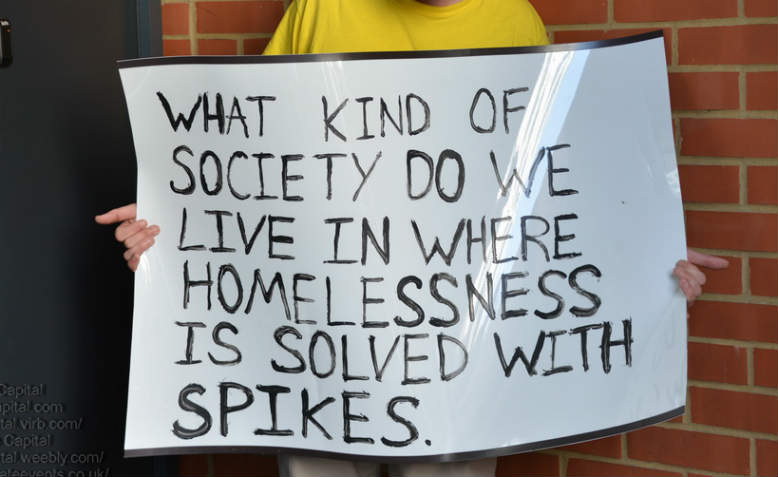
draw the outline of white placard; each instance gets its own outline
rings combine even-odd
[[[685,253],[683,219],[674,150],[663,43],[656,34],[611,43],[450,52],[226,58],[194,57],[123,62],[120,69],[138,158],[138,216],[160,226],[162,231],[137,270],[125,450],[127,455],[232,451],[290,451],[369,458],[449,460],[518,452],[591,439],[655,423],[682,413],[685,400],[686,302],[670,272]]]

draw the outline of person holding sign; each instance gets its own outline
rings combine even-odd
[[[543,23],[527,0],[344,0],[340,2],[321,2],[314,0],[296,0],[290,6],[264,54],[331,53],[353,51],[392,51],[544,45],[548,43]],[[127,247],[124,257],[131,269],[136,270],[143,252],[153,245],[155,236],[160,233],[159,227],[148,225],[145,220],[137,220],[135,203],[96,216],[96,221],[103,224],[120,223],[114,236]],[[369,463],[293,456],[286,460],[286,471],[294,475],[377,475],[377,465]],[[679,260],[673,272],[690,305],[701,293],[706,277],[697,265],[713,268],[727,267],[725,260],[688,250],[689,260]],[[485,459],[479,461],[439,464],[413,464],[390,469],[403,475],[494,475],[496,459]]]
[[[370,2],[360,1],[338,2],[322,4],[313,0],[296,0],[289,7],[264,54],[287,54],[330,53],[350,51],[386,51],[523,46],[548,44],[545,28],[537,13],[526,0],[504,2],[477,0],[409,0]],[[131,270],[137,270],[142,253],[154,244],[154,237],[160,232],[159,227],[136,219],[136,205],[132,203],[109,211],[95,217],[96,222],[102,224],[119,224],[115,232],[115,239],[125,245],[124,259]],[[714,269],[727,268],[728,262],[724,259],[688,250],[688,260],[679,260],[673,272],[690,305],[702,292],[706,279],[699,267]]]

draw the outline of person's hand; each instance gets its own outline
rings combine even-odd
[[[688,260],[679,260],[676,265],[673,271],[673,275],[679,280],[679,284],[687,299],[687,303],[690,307],[694,302],[702,293],[702,287],[706,282],[706,276],[698,266],[710,269],[723,269],[729,266],[729,262],[725,259],[698,252],[687,248],[687,252]]]
[[[124,253],[124,258],[127,262],[128,267],[134,271],[137,269],[140,259],[142,253],[154,244],[154,238],[160,231],[159,227],[155,225],[149,226],[146,220],[136,220],[136,204],[132,203],[118,208],[113,209],[100,215],[95,216],[95,221],[100,224],[111,224],[120,223],[115,232],[115,236],[116,240],[123,243],[127,249]]]

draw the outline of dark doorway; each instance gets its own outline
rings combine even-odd
[[[10,20],[13,63],[0,69],[0,196],[2,215],[0,305],[0,468],[48,472],[40,475],[166,475],[166,460],[122,458],[132,309],[132,274],[123,264],[120,246],[112,241],[113,230],[95,225],[93,216],[103,210],[135,199],[135,164],[128,120],[115,61],[119,59],[161,55],[160,0],[0,0],[0,17]]]

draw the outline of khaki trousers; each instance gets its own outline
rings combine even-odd
[[[280,477],[380,477],[380,463],[355,460],[346,460],[283,454],[279,456]],[[392,477],[452,476],[483,477],[494,477],[496,468],[496,458],[483,459],[459,462],[388,464],[388,475]]]

